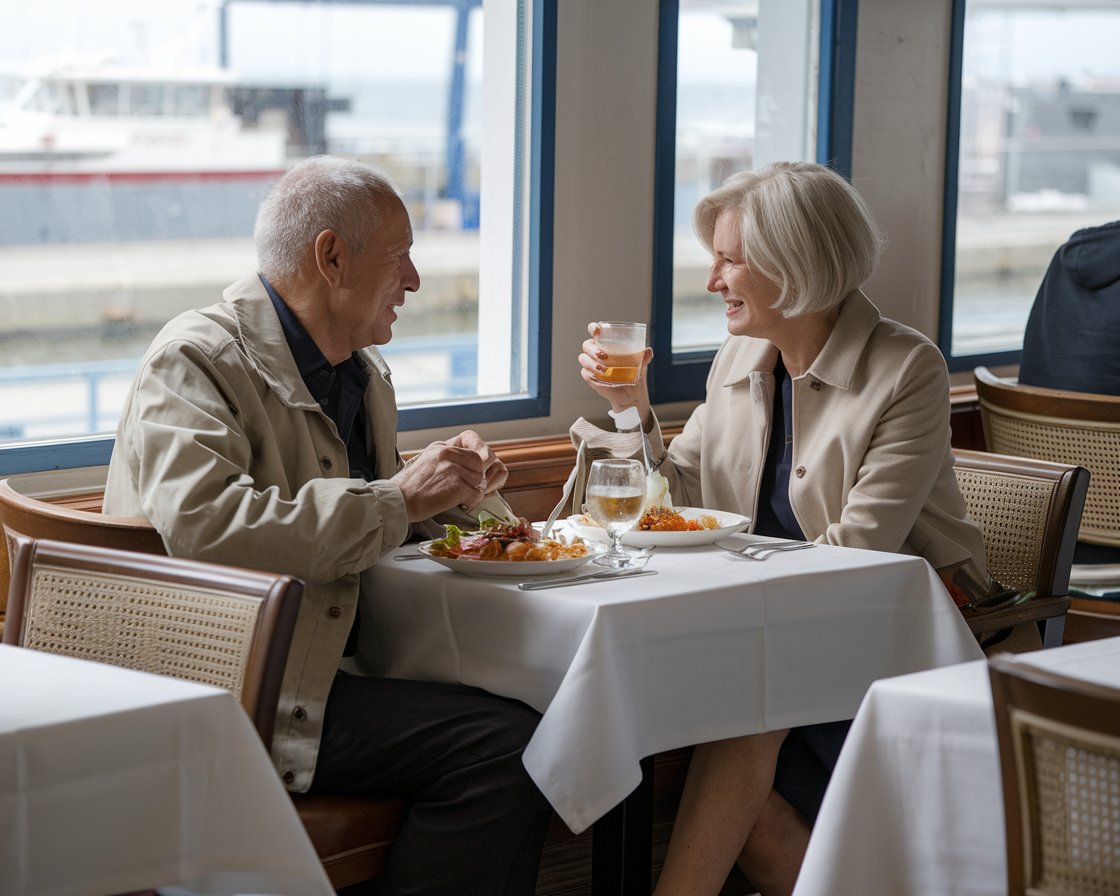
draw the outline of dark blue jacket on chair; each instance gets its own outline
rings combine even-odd
[[[1120,220],[1099,226],[1078,230],[1058,249],[1040,286],[1026,326],[1019,379],[1023,384],[1083,392],[1120,395]]]

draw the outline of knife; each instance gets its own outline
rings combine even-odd
[[[649,575],[657,575],[657,570],[639,569],[618,571],[611,570],[559,579],[552,579],[519,583],[518,588],[524,591],[539,590],[576,584],[588,583],[594,581],[606,581],[625,578],[634,578]]]

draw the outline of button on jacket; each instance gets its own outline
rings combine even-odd
[[[283,681],[272,751],[278,769],[290,790],[305,791],[311,783],[318,751],[325,704],[356,612],[361,572],[405,540],[409,531],[403,496],[389,479],[398,469],[395,398],[387,366],[376,349],[357,353],[372,375],[363,400],[375,482],[349,478],[347,451],[332,422],[310,395],[294,363],[276,313],[258,277],[254,274],[225,289],[222,303],[178,316],[159,333],[142,361],[124,408],[110,465],[104,505],[107,513],[146,517],[160,533],[170,554],[225,564],[288,573],[304,580],[305,588]]]

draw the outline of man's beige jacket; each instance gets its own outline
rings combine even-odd
[[[304,792],[312,782],[326,701],[356,612],[361,572],[404,541],[409,531],[402,493],[389,479],[401,465],[396,446],[397,411],[388,368],[375,349],[359,353],[372,375],[365,397],[366,437],[371,449],[376,481],[350,479],[347,451],[334,426],[305,388],[274,309],[257,275],[226,288],[222,303],[178,316],[161,331],[142,360],[123,411],[110,464],[104,508],[107,513],[146,517],[159,531],[171,555],[296,575],[306,582],[282,687],[272,753],[287,788]]]

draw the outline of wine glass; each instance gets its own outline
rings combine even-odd
[[[621,536],[636,524],[641,515],[646,493],[646,472],[642,462],[632,459],[607,459],[592,461],[586,485],[586,503],[590,517],[606,529],[611,543],[608,551],[594,560],[596,564],[618,569],[636,566],[629,554],[621,548]]]

